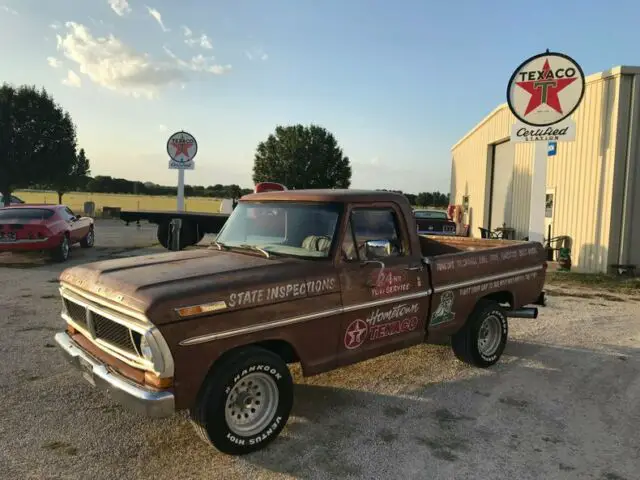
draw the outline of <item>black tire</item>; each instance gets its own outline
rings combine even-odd
[[[59,245],[52,249],[50,253],[53,260],[60,262],[64,262],[68,260],[70,253],[71,245],[68,234],[65,234],[62,239]]]
[[[198,396],[195,407],[190,410],[191,421],[200,437],[220,451],[232,455],[244,455],[264,448],[277,437],[288,421],[293,403],[293,381],[286,363],[277,355],[267,350],[257,347],[248,347],[231,354],[216,364],[205,381]],[[227,409],[230,416],[250,415],[249,411],[257,412],[257,418],[264,412],[265,416],[256,427],[260,429],[245,435],[229,426],[227,419]],[[262,381],[277,390],[278,398],[272,415],[268,414],[268,405],[265,399],[260,407],[261,399],[269,398],[269,394],[258,386]],[[235,398],[245,406],[241,407],[237,404],[232,406],[229,402],[230,398],[237,393],[236,388],[246,388],[247,390],[239,393]]]
[[[169,224],[166,222],[158,224],[157,232],[157,239],[162,246],[166,249],[170,248],[168,242],[169,230]]]
[[[495,364],[501,357],[506,346],[508,334],[508,320],[504,310],[497,302],[486,300],[481,300],[477,304],[463,328],[453,336],[451,342],[454,353],[459,360],[468,364],[481,368],[486,368]],[[491,329],[500,336],[493,341],[487,342],[491,345],[484,351],[480,348],[481,330],[484,325],[492,325]]]
[[[91,248],[94,246],[95,238],[95,234],[94,227],[91,227],[89,231],[85,237],[81,239],[80,244],[81,248]]]

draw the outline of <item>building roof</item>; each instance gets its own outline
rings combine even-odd
[[[585,77],[585,84],[588,84],[611,77],[614,77],[622,75],[635,75],[640,74],[640,67],[636,66],[617,66],[610,69],[589,75]],[[499,105],[477,124],[453,145],[450,150],[453,150],[487,122],[494,116],[501,111],[508,108],[508,104],[506,102]]]

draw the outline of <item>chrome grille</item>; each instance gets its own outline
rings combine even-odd
[[[131,359],[139,358],[140,362],[143,360],[140,354],[140,346],[141,334],[138,332],[99,313],[91,308],[76,302],[72,299],[67,297],[63,297],[65,311],[69,319],[82,329],[83,334],[93,340],[103,342],[102,345],[107,344],[109,351],[117,353]]]
[[[92,313],[92,318],[96,337],[126,351],[137,354],[137,347],[134,343],[134,338],[131,331],[126,327],[102,316],[96,313]]]
[[[69,317],[79,326],[86,329],[88,328],[86,321],[86,309],[82,306],[75,303],[66,298],[63,298],[64,306]]]

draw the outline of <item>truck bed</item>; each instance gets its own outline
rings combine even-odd
[[[466,237],[450,236],[437,236],[420,234],[419,239],[423,256],[428,257],[456,253],[492,249],[510,246],[519,246],[528,243],[524,241],[510,240],[486,239]]]

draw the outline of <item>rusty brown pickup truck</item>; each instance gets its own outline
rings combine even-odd
[[[287,422],[293,405],[293,386],[288,364],[300,362],[304,376],[313,375],[425,342],[449,341],[458,360],[485,369],[499,360],[507,342],[508,317],[537,318],[537,305],[544,304],[545,254],[541,243],[419,236],[412,209],[404,196],[389,192],[342,190],[296,190],[251,194],[243,197],[210,247],[85,264],[64,270],[59,279],[66,330],[54,336],[66,357],[92,385],[109,391],[113,398],[132,409],[149,416],[166,416],[185,408],[201,437],[224,453],[243,454],[262,448],[278,435]]]

